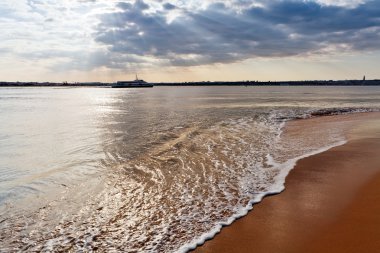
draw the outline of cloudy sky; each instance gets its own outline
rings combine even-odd
[[[123,79],[133,79],[135,71],[144,79],[150,81],[243,80],[359,79],[365,74],[369,78],[380,78],[380,0],[239,0],[124,0],[0,0],[0,81],[113,81]]]

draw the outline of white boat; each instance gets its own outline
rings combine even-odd
[[[133,81],[119,81],[111,86],[113,87],[111,88],[148,88],[153,87],[153,84],[145,82],[144,80],[138,79],[137,75],[136,74],[136,79]]]

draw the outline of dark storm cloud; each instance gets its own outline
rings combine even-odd
[[[380,22],[380,1],[373,1],[360,5],[355,8],[340,7],[334,6],[324,6],[314,2],[308,1],[284,1],[278,2],[274,1],[266,5],[266,8],[253,8],[247,11],[252,19],[258,19],[275,24],[283,24],[289,26],[292,30],[303,34],[340,31],[352,30],[356,30],[370,27],[379,26]]]
[[[380,49],[380,0],[366,2],[353,8],[323,5],[310,1],[262,1],[260,5],[238,10],[232,8],[222,3],[212,3],[205,9],[195,10],[181,9],[169,3],[162,3],[162,8],[154,11],[143,0],[139,0],[132,3],[122,2],[118,3],[118,12],[103,14],[95,36],[96,41],[106,45],[111,55],[120,55],[149,56],[175,66],[190,66],[217,63],[223,63],[234,62],[255,57],[279,57],[292,56],[309,53],[314,53],[329,47],[342,48],[348,48],[352,50],[375,50]],[[177,12],[177,18],[171,20],[167,17],[172,12]],[[120,66],[115,64],[108,67]]]
[[[163,5],[164,9],[169,10],[177,9],[176,8],[176,6],[172,4],[168,3],[166,3]]]

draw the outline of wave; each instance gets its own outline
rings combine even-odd
[[[289,173],[296,165],[299,160],[327,151],[338,146],[344,145],[348,141],[341,135],[342,139],[331,144],[319,148],[294,158],[290,159],[283,163],[279,163],[269,154],[267,154],[267,161],[266,163],[274,168],[277,168],[280,172],[276,177],[275,182],[266,192],[258,192],[255,197],[250,200],[248,204],[226,220],[218,223],[208,232],[183,245],[177,252],[181,253],[184,252],[188,252],[204,244],[208,240],[212,239],[221,231],[223,227],[231,225],[235,221],[245,216],[253,209],[255,204],[260,203],[265,197],[280,194],[285,188],[285,184],[286,178]],[[378,112],[380,111],[378,108],[328,108],[324,109],[314,109],[305,111],[301,114],[293,112],[284,116],[283,112],[279,113],[272,113],[271,117],[282,123],[279,128],[282,130],[286,122],[292,120],[305,119],[328,116],[344,115],[357,113]],[[281,135],[282,131],[278,134]]]
[[[298,111],[294,111],[288,114],[282,114],[276,118],[278,119],[276,120],[283,121],[293,120],[300,119],[304,119],[320,117],[329,116],[345,115],[350,114],[359,113],[380,112],[380,108],[362,108],[348,107],[345,107],[341,108],[334,108],[312,109],[306,109],[306,110],[302,112]]]
[[[203,245],[206,241],[213,238],[221,231],[223,227],[231,225],[235,221],[247,215],[254,207],[254,205],[260,203],[265,197],[279,194],[285,190],[285,180],[287,176],[290,172],[296,165],[298,161],[303,159],[317,154],[322,153],[331,149],[338,146],[344,145],[348,141],[341,141],[325,147],[320,149],[298,157],[290,160],[283,164],[279,164],[271,160],[271,162],[273,165],[281,170],[281,172],[277,177],[276,184],[270,189],[272,190],[262,193],[258,193],[256,197],[249,202],[247,206],[232,216],[225,222],[221,222],[215,226],[212,230],[193,240],[193,241],[182,246],[177,252],[185,253],[195,249],[199,246]]]
[[[3,221],[1,225],[0,240],[5,241],[13,226],[20,227],[19,234],[12,232],[21,239],[2,245],[0,250],[14,248],[34,251],[55,250],[98,251],[186,252],[214,237],[222,228],[243,216],[265,197],[283,191],[286,177],[300,159],[323,152],[346,142],[344,131],[339,127],[329,125],[311,126],[316,129],[298,129],[294,132],[289,132],[285,124],[293,119],[301,119],[350,113],[376,111],[369,108],[330,108],[320,110],[298,109],[274,109],[270,111],[258,111],[255,115],[239,116],[207,124],[196,124],[173,127],[156,135],[146,146],[142,153],[130,159],[122,159],[119,153],[110,153],[102,163],[107,170],[104,189],[97,195],[90,196],[82,201],[78,211],[48,225],[41,219],[51,215],[56,204],[28,216],[34,222],[36,227],[45,227],[50,229],[34,231],[25,238],[25,231],[31,229],[21,227],[27,222],[25,216]],[[74,197],[69,201],[76,201]]]

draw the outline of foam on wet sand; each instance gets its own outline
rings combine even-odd
[[[289,122],[285,131],[294,132],[298,129],[331,122],[343,122],[351,127],[346,132],[348,143],[331,149],[325,152],[300,160],[286,179],[286,190],[281,194],[264,199],[261,203],[257,204],[249,214],[221,231],[213,240],[208,241],[195,252],[365,252],[376,252],[379,248],[376,232],[376,228],[380,223],[379,209],[380,189],[376,184],[380,179],[380,121],[380,113],[359,114],[327,117]]]

